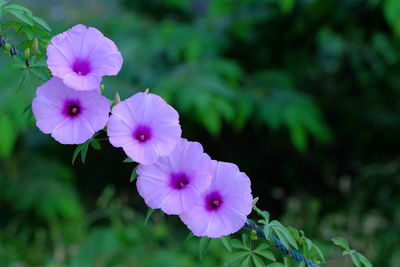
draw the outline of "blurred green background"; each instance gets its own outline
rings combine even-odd
[[[328,259],[336,257],[339,252],[327,245],[332,236],[346,237],[354,248],[365,253],[377,266],[399,266],[400,258],[400,89],[400,0],[132,0],[109,1],[103,0],[27,0],[13,2],[26,6],[49,23],[55,35],[78,23],[96,27],[117,44],[124,58],[124,64],[119,76],[104,78],[105,94],[111,98],[117,90],[123,99],[147,88],[161,95],[180,112],[184,138],[201,142],[208,153],[215,159],[234,162],[251,177],[253,185],[253,194],[260,197],[259,206],[287,224],[304,230],[308,236],[321,246]],[[3,54],[0,58],[0,254],[0,266],[220,266],[229,256],[216,241],[202,262],[197,257],[197,239],[185,241],[188,230],[174,217],[155,213],[147,226],[143,225],[146,207],[129,180],[134,164],[121,163],[125,157],[121,149],[114,149],[104,140],[101,151],[89,150],[86,163],[70,163],[75,147],[60,145],[36,128],[33,119],[21,115],[23,109],[29,104],[40,81],[32,77],[22,91],[16,91],[21,72],[4,67],[11,59]],[[352,266],[345,259],[328,266]],[[19,36],[1,31],[4,36],[16,42]]]

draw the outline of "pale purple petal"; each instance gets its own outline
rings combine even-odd
[[[196,236],[207,236],[212,238],[216,238],[221,236],[228,235],[237,231],[244,225],[252,209],[252,198],[249,178],[239,170],[237,166],[231,163],[218,162],[211,185],[208,190],[202,193],[202,197],[193,207],[180,215],[181,219]]]
[[[114,43],[109,39],[104,36],[101,32],[94,28],[81,25],[76,25],[70,29],[52,38],[51,43],[47,48],[47,63],[49,68],[54,76],[61,78],[66,85],[76,90],[84,91],[99,90],[102,76],[111,75],[115,75],[120,71],[123,60],[121,55]]]
[[[94,133],[102,129],[107,123],[110,110],[109,103],[105,97],[94,91],[86,92],[80,91],[76,91],[68,87],[58,78],[54,77],[37,89],[36,96],[33,100],[32,105],[32,110],[35,117],[38,128],[43,132],[47,134],[51,134],[54,139],[63,144],[80,144],[85,142],[92,137]]]
[[[118,104],[112,109],[112,114],[109,121],[107,130],[111,144],[116,147],[122,147],[127,155],[133,160],[142,164],[152,164],[161,156],[167,156],[172,152],[181,135],[181,128],[179,124],[179,116],[177,112],[160,97],[154,94],[138,93]]]
[[[137,182],[138,193],[145,199],[146,204],[153,208],[159,208],[167,214],[181,214],[187,210],[192,208],[201,198],[201,193],[209,187],[214,170],[215,164],[208,155],[204,153],[200,144],[196,142],[189,142],[185,139],[181,139],[173,151],[169,156],[159,158],[158,161],[150,165],[139,165],[137,171],[138,175]]]

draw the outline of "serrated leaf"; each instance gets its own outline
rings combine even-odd
[[[362,254],[358,252],[357,251],[357,255],[358,255],[361,262],[365,267],[373,267],[372,263]]]
[[[135,166],[131,174],[130,178],[130,182],[133,182],[138,176],[136,171],[138,166],[139,165]]]
[[[223,236],[219,238],[222,243],[226,249],[230,252],[232,252],[232,248],[231,239],[229,235],[227,236]]]
[[[146,214],[145,218],[144,225],[147,225],[148,222],[153,213],[154,213],[155,209],[153,209],[149,208]]]
[[[206,252],[210,244],[211,240],[210,238],[206,237],[202,237],[200,238],[199,247],[199,255],[200,261],[203,257],[203,256]]]
[[[32,16],[32,18],[34,21],[35,22],[41,26],[49,32],[51,32],[52,31],[50,27],[47,23],[47,22],[40,18],[35,16]]]
[[[232,255],[229,260],[230,261],[225,262],[223,266],[226,267],[230,266],[235,265],[240,262],[243,261],[244,258],[250,254],[247,252],[237,252],[233,254]]]
[[[330,240],[336,245],[340,247],[341,247],[346,250],[350,250],[349,244],[348,244],[347,240],[343,239],[345,238],[337,237],[335,237]]]

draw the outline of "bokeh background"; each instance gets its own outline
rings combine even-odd
[[[252,179],[254,196],[260,196],[258,206],[270,212],[272,217],[300,229],[320,246],[329,259],[339,254],[329,243],[330,237],[339,236],[347,238],[352,246],[367,255],[376,266],[399,266],[400,258],[400,24],[400,0],[119,0],[27,0],[14,2],[27,7],[50,24],[54,35],[80,23],[96,27],[117,44],[124,57],[124,64],[119,76],[104,78],[105,94],[111,98],[117,90],[123,99],[147,88],[162,96],[180,112],[184,138],[199,141],[213,158],[238,164]],[[0,58],[0,199],[0,266],[220,266],[229,256],[218,243],[214,242],[202,262],[197,257],[197,239],[185,241],[188,230],[174,217],[155,213],[147,225],[143,224],[146,208],[129,179],[134,165],[121,162],[126,158],[122,150],[113,148],[104,140],[100,152],[89,148],[86,163],[70,164],[75,147],[60,145],[36,128],[32,117],[21,115],[23,109],[29,104],[40,81],[30,76],[24,90],[17,92],[21,72],[3,67],[12,59],[3,54]],[[345,259],[328,266],[352,266]]]

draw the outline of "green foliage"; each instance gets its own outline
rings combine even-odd
[[[76,14],[74,18],[87,24],[96,25],[118,44],[124,54],[125,66],[118,79],[105,78],[106,92],[112,96],[114,88],[125,88],[124,97],[132,94],[131,88],[153,88],[177,108],[182,115],[182,122],[195,122],[184,126],[196,133],[207,130],[201,139],[209,141],[211,134],[220,146],[210,142],[204,144],[248,164],[244,168],[256,170],[252,178],[255,190],[275,216],[280,213],[276,200],[283,202],[289,194],[297,201],[305,194],[308,206],[317,193],[324,209],[310,214],[302,210],[288,222],[293,225],[301,225],[300,220],[308,220],[304,227],[312,230],[313,243],[302,231],[268,218],[269,214],[256,208],[267,236],[279,237],[287,247],[299,248],[310,259],[324,261],[323,253],[331,257],[335,254],[319,241],[334,230],[339,231],[362,251],[367,251],[379,266],[398,266],[398,224],[398,163],[392,162],[364,167],[359,164],[395,157],[383,149],[392,150],[398,138],[398,63],[399,57],[398,41],[387,32],[387,25],[399,35],[398,2],[390,0],[381,1],[371,0],[364,5],[349,1],[337,3],[331,0],[303,1],[288,0],[246,1],[210,0],[206,8],[184,1],[165,0],[161,1],[126,1],[124,8],[115,15],[110,8],[100,16],[95,12]],[[201,242],[208,252],[200,263],[195,256],[198,252],[198,240],[191,239],[185,244],[177,243],[182,225],[166,228],[164,219],[154,213],[149,228],[142,227],[143,216],[120,203],[128,198],[135,202],[132,192],[126,192],[127,184],[103,192],[95,211],[91,205],[98,193],[95,189],[109,183],[121,183],[116,177],[130,177],[131,183],[136,178],[135,169],[106,176],[108,165],[86,166],[90,175],[84,176],[79,168],[74,169],[81,179],[75,185],[67,161],[47,160],[50,153],[61,160],[67,157],[59,146],[27,127],[32,120],[21,120],[21,111],[30,112],[30,102],[36,87],[51,77],[45,63],[45,49],[51,37],[49,26],[26,8],[0,0],[0,16],[8,21],[0,25],[2,34],[8,43],[0,62],[6,71],[0,73],[0,122],[3,128],[0,137],[0,205],[4,213],[0,217],[4,231],[0,231],[0,265],[24,264],[30,266],[90,266],[94,264],[104,266],[197,266],[246,265],[297,266],[268,243],[257,239],[252,231],[240,239],[224,237],[220,242]],[[251,154],[236,155],[231,143],[225,141],[235,129],[241,140],[257,140],[257,145],[269,140],[272,146],[251,149]],[[85,161],[88,148],[101,149],[99,139],[94,139],[76,148],[74,155]],[[350,256],[356,266],[372,266],[360,252],[345,247],[345,254]],[[272,147],[276,143],[284,145],[291,142],[304,158],[293,157],[294,152]],[[20,51],[30,51],[22,56],[8,57],[12,44]],[[346,189],[346,172],[357,173],[359,167],[361,174],[350,178],[351,190]],[[101,174],[88,186],[81,185],[97,172]],[[286,195],[275,198],[277,186],[276,180]],[[317,143],[330,143],[328,154],[320,152],[325,148]],[[53,28],[64,29],[72,22],[67,20],[68,25],[57,25]],[[342,239],[334,239],[339,245],[347,244]],[[222,253],[223,247],[233,252],[228,255]],[[274,157],[285,163],[275,164]],[[150,219],[151,211],[146,216],[145,223]],[[112,200],[119,193],[122,199]],[[284,212],[294,212],[292,206]],[[315,173],[308,169],[318,169]]]
[[[85,163],[86,158],[89,147],[89,145],[96,150],[102,149],[101,148],[101,146],[99,140],[96,139],[96,136],[100,135],[98,131],[91,139],[82,144],[77,145],[75,150],[73,154],[72,160],[72,164],[74,164],[75,161],[79,154],[81,155],[81,159],[82,163]]]
[[[362,254],[361,253],[356,251],[357,250],[350,249],[350,247],[348,243],[345,239],[338,237],[334,237],[336,238],[332,238],[332,242],[336,245],[344,249],[343,254],[344,255],[350,255],[353,262],[356,267],[360,267],[364,266],[367,267],[372,267],[372,263]]]

